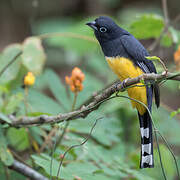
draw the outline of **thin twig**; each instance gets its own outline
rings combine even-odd
[[[12,63],[16,61],[16,59],[24,52],[20,51],[16,56],[14,56],[12,60],[0,71],[0,77]]]
[[[169,20],[168,11],[167,4],[167,0],[162,0],[162,5],[165,22],[165,25],[168,26],[169,24]]]
[[[160,35],[157,39],[155,39],[153,43],[146,49],[149,51],[153,51],[159,44],[165,33],[166,33],[168,29],[169,28],[165,26]]]
[[[162,0],[162,6],[164,17],[164,21],[165,23],[164,28],[161,33],[159,37],[147,48],[149,51],[153,51],[157,46],[160,42],[164,35],[168,30],[169,24],[169,19],[167,5],[167,0]]]
[[[162,135],[159,131],[158,129],[157,131],[158,133],[162,139],[165,143],[166,146],[170,152],[174,160],[175,164],[178,177],[178,179],[180,179],[180,175],[178,166],[177,161],[175,155],[172,150],[172,149],[169,144],[165,137],[163,136]]]
[[[167,75],[168,69],[163,61],[159,58],[159,62],[160,62],[162,66],[165,71],[165,75],[166,73]]]
[[[55,137],[56,131],[57,133],[58,126],[55,126],[48,134],[45,138],[44,142],[41,147],[40,149],[40,153],[43,152],[46,147],[46,145],[48,145],[51,140],[54,135]]]
[[[51,161],[50,172],[50,176],[52,180],[52,169],[53,159],[53,155],[57,147],[61,142],[63,138],[65,135],[67,129],[70,123],[70,121],[67,121],[64,128],[63,127],[63,131],[61,135],[58,139],[55,139],[54,147],[53,148],[51,152]],[[78,92],[75,92],[74,94],[74,98],[72,106],[72,111],[74,111],[77,100],[77,98]],[[58,129],[60,128],[56,129],[56,131],[60,130]]]
[[[55,158],[53,158],[55,147],[56,149],[56,139],[55,137],[55,142],[53,148],[51,150],[51,156],[50,169],[50,179],[53,180],[52,173],[53,159]]]
[[[68,148],[63,155],[63,156],[60,162],[57,174],[56,179],[57,180],[58,180],[58,176],[60,175],[60,170],[64,159],[67,153],[74,148],[84,145],[89,139],[91,136],[92,132],[96,125],[98,121],[99,120],[103,118],[101,117],[97,119],[96,120],[91,129],[89,135],[82,143],[74,145]]]
[[[177,22],[180,21],[180,14],[178,14],[175,18],[172,23],[174,25],[176,25]]]
[[[65,135],[67,129],[69,125],[70,121],[67,121],[64,128],[62,133],[60,137],[58,139],[56,143],[56,148],[58,144],[60,144],[62,140]],[[74,98],[72,106],[72,111],[74,111],[77,100],[77,96],[78,94],[76,91],[74,94]]]
[[[6,180],[10,180],[10,175],[8,170],[9,170],[7,166],[3,165],[6,178]]]
[[[155,139],[156,141],[158,151],[160,163],[162,171],[163,176],[165,180],[167,179],[164,168],[162,161],[160,150],[159,144],[157,136],[157,130],[154,128]]]
[[[48,33],[37,36],[38,38],[43,39],[51,38],[56,37],[56,38],[59,37],[67,37],[81,39],[96,43],[97,43],[97,40],[94,38],[84,35],[74,33],[68,32],[61,33],[57,32],[58,33]]]
[[[103,143],[93,136],[91,136],[90,139],[95,143],[107,149],[111,148],[110,147],[110,146]],[[87,133],[77,131],[73,130],[69,130],[70,133],[77,135],[81,137],[84,137],[85,138],[89,136],[89,134]]]
[[[55,139],[55,143],[54,143],[52,148],[51,149],[51,153],[50,154],[51,158],[50,165],[50,180],[53,180],[52,172],[53,164],[53,159],[55,158],[53,158],[56,146],[56,137]],[[59,131],[59,126],[58,129]]]
[[[61,142],[65,135],[70,122],[71,121],[67,121],[65,124],[65,128],[64,126],[63,131],[61,135],[57,140],[56,143],[55,148],[56,150],[56,148]]]

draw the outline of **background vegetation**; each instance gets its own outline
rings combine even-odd
[[[59,165],[64,153],[70,146],[81,143],[88,135],[95,121],[99,119],[87,143],[71,150],[64,159],[59,178],[67,180],[117,180],[122,179],[153,180],[163,180],[156,144],[154,148],[155,168],[139,170],[140,144],[139,126],[136,111],[132,109],[129,100],[118,98],[107,101],[97,110],[88,115],[85,119],[79,119],[71,121],[62,140],[59,139],[67,122],[56,124],[44,124],[40,126],[34,126],[17,128],[10,125],[9,114],[18,117],[27,116],[32,117],[44,114],[51,115],[68,112],[72,110],[74,94],[69,88],[65,81],[65,76],[70,76],[73,67],[79,67],[85,75],[82,91],[78,93],[76,103],[73,109],[77,109],[87,102],[98,92],[113,83],[117,78],[108,67],[98,44],[94,39],[93,32],[84,24],[102,14],[113,17],[119,25],[129,31],[142,42],[152,55],[159,56],[166,64],[170,72],[178,71],[180,67],[180,31],[180,17],[179,10],[180,4],[178,0],[168,1],[168,9],[166,9],[166,0],[154,1],[136,0],[132,1],[114,0],[102,0],[94,1],[88,0],[66,1],[56,0],[52,1],[44,0],[34,0],[28,1],[18,0],[0,1],[0,50],[0,72],[22,50],[22,54],[0,76],[0,175],[1,179],[22,180],[27,178],[22,174],[10,169],[15,159],[24,164],[31,167],[36,171],[48,178],[56,177]],[[158,128],[163,134],[171,145],[180,165],[180,126],[179,122],[180,102],[180,87],[178,82],[168,81],[161,85],[161,108],[153,107],[153,118]],[[168,150],[160,139],[160,149],[165,170],[168,179],[176,179],[177,175],[174,162]],[[24,89],[22,86],[24,77],[30,71],[36,76],[35,85]],[[156,66],[160,74],[164,70],[157,62]],[[126,95],[126,91],[121,94]]]

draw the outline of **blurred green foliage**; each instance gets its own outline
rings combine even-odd
[[[89,20],[78,21],[67,19],[48,19],[38,22],[33,28],[33,31],[36,37],[27,38],[22,44],[16,44],[8,46],[0,55],[0,60],[1,64],[0,71],[10,62],[20,50],[24,52],[3,74],[0,78],[0,119],[5,123],[0,126],[0,166],[7,165],[11,165],[13,162],[12,150],[19,154],[23,154],[26,162],[41,173],[48,177],[51,175],[55,177],[57,173],[60,160],[60,155],[70,146],[76,144],[80,144],[89,132],[96,119],[103,117],[97,124],[92,134],[92,136],[85,145],[72,149],[65,158],[64,162],[60,175],[60,179],[71,180],[75,179],[75,176],[88,180],[104,180],[109,179],[114,180],[125,179],[150,180],[163,179],[161,172],[156,145],[154,146],[155,150],[155,168],[139,170],[140,144],[139,126],[136,115],[136,111],[131,108],[130,102],[126,99],[119,98],[113,99],[101,105],[99,109],[93,112],[84,119],[80,119],[72,121],[62,142],[58,144],[53,155],[50,153],[53,147],[51,143],[56,143],[55,139],[60,136],[65,123],[57,124],[58,130],[55,136],[51,137],[50,144],[46,143],[44,151],[39,154],[40,148],[44,143],[47,136],[54,126],[49,124],[35,127],[29,127],[17,129],[8,125],[10,121],[7,115],[14,114],[18,117],[26,114],[29,116],[37,116],[42,114],[55,115],[59,113],[70,112],[73,100],[73,93],[69,91],[64,82],[65,75],[69,75],[70,70],[75,66],[80,66],[85,75],[84,87],[83,91],[78,94],[76,108],[80,107],[91,98],[93,94],[101,90],[116,79],[104,60],[98,44],[94,42],[93,34],[84,24]],[[144,14],[128,25],[126,23],[126,28],[139,39],[159,38],[164,26],[164,22],[162,18],[153,14]],[[180,142],[180,125],[174,114],[171,117],[169,112],[161,106],[159,109],[153,108],[153,118],[159,129],[172,145],[179,148]],[[164,164],[168,179],[173,179],[176,174],[172,157],[166,148],[160,140],[160,147]],[[166,46],[170,46],[174,43],[178,44],[180,41],[180,32],[172,27],[170,27],[168,34],[163,37],[162,44]],[[21,86],[23,85],[23,77],[29,70],[37,75],[35,85],[28,89],[28,97],[26,96],[25,91]],[[50,67],[45,67],[45,62],[47,56],[47,64],[52,64],[50,61],[54,60],[52,67],[58,67],[62,71],[61,78],[57,72]],[[167,88],[171,88],[173,93],[179,90],[174,82],[168,82]],[[11,172],[11,179],[17,179],[17,174]],[[38,34],[59,32],[56,34],[50,34],[43,36],[38,36]],[[52,174],[50,173],[51,161],[53,157]],[[46,52],[41,43],[41,39],[45,40],[44,45]],[[1,167],[0,172],[4,173]]]

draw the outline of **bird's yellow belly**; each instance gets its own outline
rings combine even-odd
[[[133,62],[127,58],[119,57],[116,58],[106,57],[106,59],[110,67],[113,71],[119,78],[122,81],[128,78],[134,78],[144,73],[143,72],[139,67],[134,66]],[[128,96],[132,98],[138,100],[147,105],[146,87],[144,86],[142,87],[136,87],[128,88]],[[138,103],[132,100],[131,99],[132,106],[138,110],[141,115],[143,115],[146,111],[145,107]],[[142,83],[138,83],[137,85],[143,85]]]

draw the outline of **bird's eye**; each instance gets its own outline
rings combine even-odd
[[[100,29],[100,33],[101,31],[103,33],[107,31],[107,28],[105,27],[100,27],[99,31]]]

